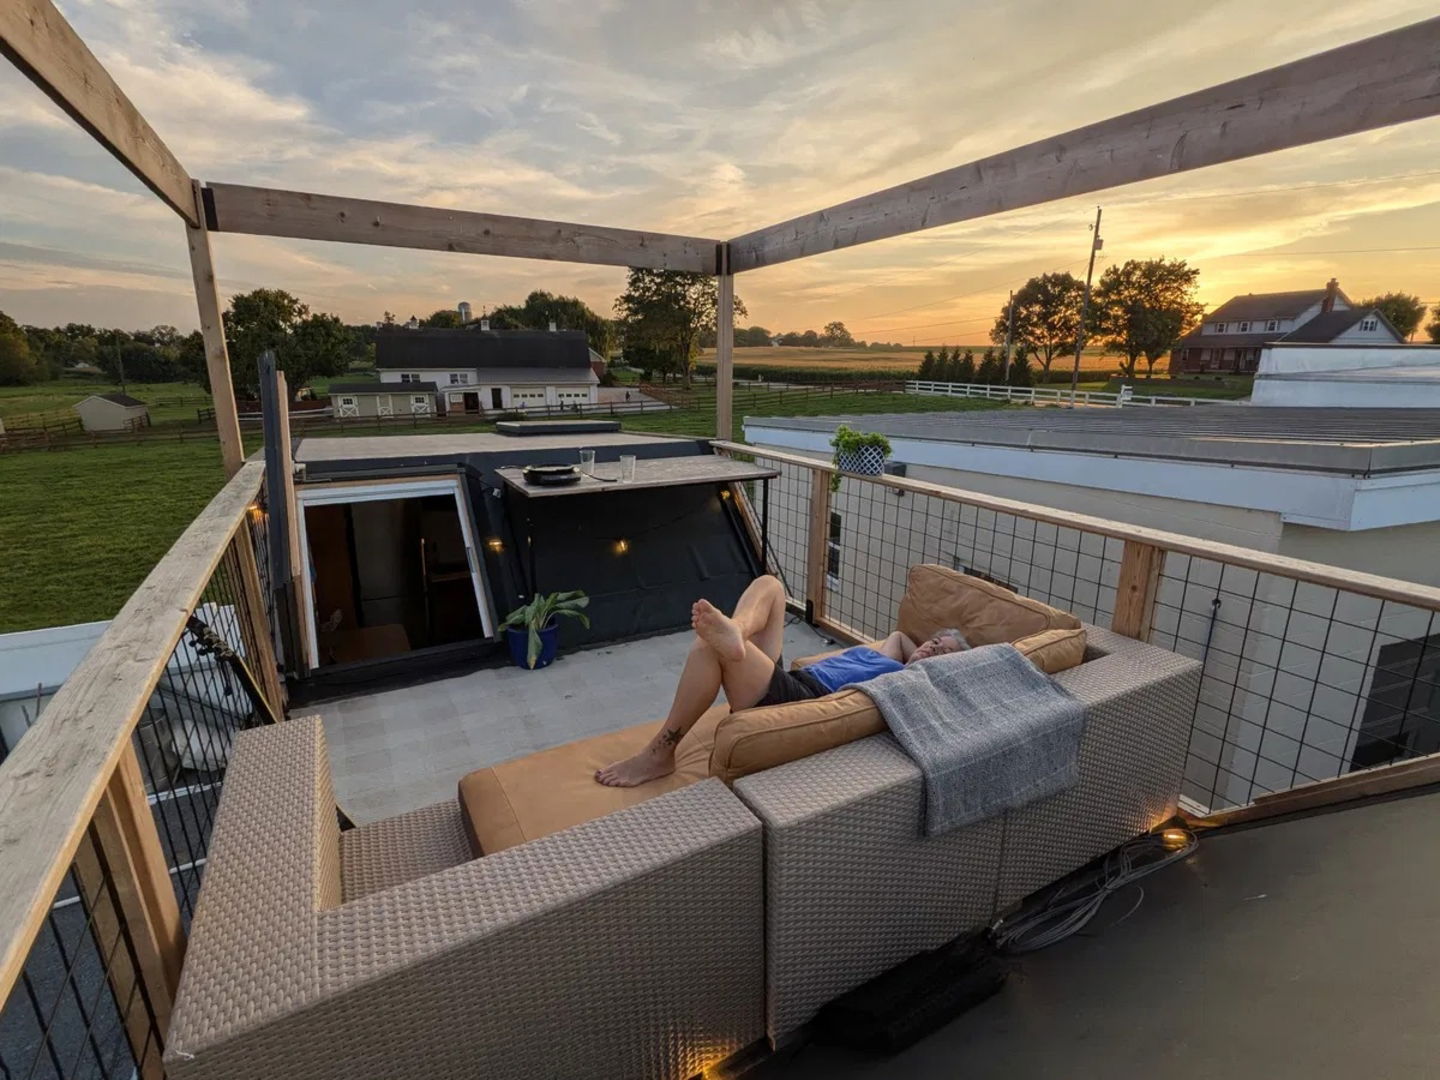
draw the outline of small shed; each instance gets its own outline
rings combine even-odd
[[[148,406],[143,402],[121,392],[89,396],[73,406],[86,432],[137,430],[150,425]]]
[[[389,383],[375,381],[331,383],[328,392],[334,415],[340,418],[372,418],[397,416],[433,418],[436,414],[436,398],[438,387],[433,381],[408,381]]]

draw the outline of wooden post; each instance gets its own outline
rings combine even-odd
[[[74,865],[77,886],[90,903],[97,947],[109,960],[108,976],[138,1068],[138,1077],[163,1077],[159,1043],[150,1037],[150,1007],[161,1040],[167,1033],[184,954],[185,936],[171,875],[146,794],[133,743],[123,751],[93,818],[93,828],[77,850]],[[123,930],[130,942],[115,944]],[[143,988],[144,998],[136,989],[137,981]]]
[[[827,618],[826,588],[829,524],[831,497],[831,474],[823,468],[812,468],[809,511],[806,574],[806,598],[809,618],[812,623]]]
[[[721,245],[719,261],[722,269],[718,279],[716,358],[716,437],[723,440],[731,440],[733,431],[733,352],[734,330],[734,279],[726,264],[725,246]]]
[[[223,462],[227,477],[235,475],[243,462],[244,454],[221,314],[221,305],[214,271],[199,182],[192,182],[199,226],[185,225],[206,362]]]
[[[1158,582],[1164,559],[1163,549],[1137,541],[1126,540],[1124,544],[1111,628],[1116,633],[1142,641],[1148,642]]]

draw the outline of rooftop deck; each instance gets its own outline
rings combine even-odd
[[[532,672],[512,667],[488,667],[439,680],[335,698],[301,710],[323,716],[337,796],[342,807],[360,824],[454,798],[457,780],[467,772],[574,740],[664,718],[692,635],[687,631],[566,653],[544,671]],[[792,618],[786,632],[786,657],[810,655],[832,646],[805,623]]]
[[[809,1045],[792,1058],[771,1060],[753,1074],[756,1078],[1004,1077],[1016,1080],[1056,1077],[1164,1077],[1168,1080],[1211,1080],[1216,1077],[1395,1078],[1433,1075],[1440,1042],[1433,1018],[1440,1005],[1440,944],[1433,932],[1440,859],[1428,822],[1440,809],[1438,792],[1207,837],[1192,857],[1145,880],[1143,902],[1126,918],[1131,895],[1116,896],[1083,935],[1018,960],[1009,984],[994,998],[892,1059],[869,1060],[832,1048]]]

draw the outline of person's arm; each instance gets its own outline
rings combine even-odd
[[[895,631],[876,647],[877,651],[888,657],[901,663],[906,663],[916,647],[915,643],[903,633]]]

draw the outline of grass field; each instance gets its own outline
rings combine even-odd
[[[106,619],[113,616],[154,564],[224,482],[217,443],[197,440],[183,442],[158,441],[0,455],[0,552],[0,632]],[[998,407],[978,400],[921,398],[912,395],[855,393],[817,394],[741,390],[736,390],[735,415],[811,415],[978,409]],[[675,411],[627,417],[623,426],[630,431],[705,436],[714,432],[714,388],[696,387]],[[345,435],[414,434],[407,424],[388,429],[353,427]],[[444,432],[493,430],[488,423],[460,426],[445,423]]]
[[[217,444],[157,442],[62,451],[14,453],[0,456],[0,550],[0,632],[110,618],[224,481]]]
[[[70,407],[91,395],[121,392],[119,385],[104,379],[83,379],[67,377],[31,386],[0,387],[0,418],[13,427],[17,419],[40,415],[55,420],[77,419]],[[196,383],[168,383],[128,384],[126,393],[150,405],[151,421],[157,423],[176,420],[196,421],[196,408],[207,407],[210,403],[208,393]]]

